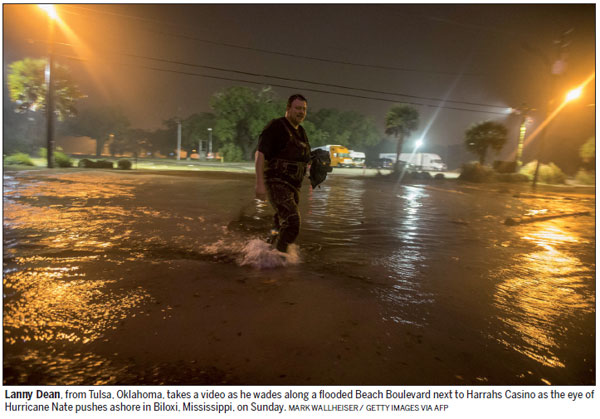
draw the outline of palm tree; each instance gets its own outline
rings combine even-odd
[[[465,145],[469,151],[479,156],[479,161],[482,166],[484,163],[486,154],[489,147],[499,152],[507,141],[507,131],[506,127],[499,123],[489,121],[485,121],[471,126],[465,133]]]
[[[396,170],[402,149],[404,138],[417,128],[419,115],[417,110],[410,105],[402,104],[392,106],[386,115],[385,122],[385,133],[389,135],[394,135],[397,139]]]

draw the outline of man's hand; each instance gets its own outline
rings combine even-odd
[[[264,155],[262,152],[256,151],[255,156],[255,161],[256,183],[255,190],[256,198],[262,200],[262,201],[266,200],[266,190],[264,182],[264,176],[263,172],[264,168]]]
[[[257,200],[258,199],[264,201],[266,200],[266,189],[263,182],[259,183],[256,184],[255,192]]]

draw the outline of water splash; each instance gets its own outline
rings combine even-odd
[[[259,269],[270,269],[279,267],[283,267],[300,263],[300,258],[297,246],[293,244],[288,247],[288,252],[284,253],[272,248],[269,244],[259,239],[253,239],[246,243],[243,249],[239,263],[242,266],[250,266]]]

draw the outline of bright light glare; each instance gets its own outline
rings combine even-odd
[[[42,5],[38,5],[38,7],[45,11],[51,19],[58,19],[58,15],[53,5],[49,4],[40,4]]]
[[[416,145],[417,148],[421,147],[423,144],[423,143],[422,139],[418,139],[420,140],[417,140]]]
[[[582,93],[582,87],[580,87],[570,91],[567,93],[565,101],[567,102],[571,101],[580,97]]]

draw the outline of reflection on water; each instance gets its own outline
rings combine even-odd
[[[580,243],[582,239],[568,229],[571,220],[557,219],[528,226],[518,231],[522,240],[535,244],[536,249],[531,252],[520,255],[513,261],[514,265],[500,272],[499,276],[502,280],[496,287],[494,302],[499,309],[498,318],[506,327],[502,335],[497,337],[503,344],[525,355],[546,366],[564,368],[566,364],[557,356],[557,350],[561,349],[563,335],[581,314],[594,313],[594,297],[591,286],[594,280],[594,272],[583,264],[575,255],[570,254],[570,247],[564,245]]]
[[[111,285],[116,284],[117,280],[95,280],[82,273],[77,265],[91,258],[81,258],[67,262],[55,259],[51,262],[55,267],[28,268],[5,274],[4,283],[4,290],[6,302],[4,313],[4,328],[5,342],[11,344],[18,342],[37,341],[51,342],[62,341],[87,343],[100,338],[108,330],[116,327],[119,321],[125,318],[149,296],[141,287],[131,290],[119,292],[111,292],[106,289]],[[21,258],[19,264],[27,265],[40,263]]]
[[[332,176],[318,190],[303,189],[301,199],[302,227],[293,258],[282,258],[262,242],[272,223],[272,209],[253,199],[253,178],[150,176],[78,171],[45,176],[30,173],[4,177],[4,318],[5,376],[19,383],[84,384],[177,382],[189,370],[189,383],[215,383],[244,371],[251,382],[259,370],[279,365],[293,350],[295,374],[278,372],[262,381],[273,384],[283,375],[293,384],[304,384],[327,364],[332,376],[319,376],[323,383],[381,383],[545,383],[591,384],[596,367],[589,364],[594,331],[588,328],[595,305],[593,220],[564,218],[512,227],[502,225],[506,215],[554,213],[546,200],[447,185],[398,185],[380,181]],[[586,202],[562,201],[552,204],[564,211],[594,209],[593,199]],[[143,356],[144,361],[131,370],[126,364]],[[349,371],[356,371],[356,377],[341,379]],[[185,367],[169,364],[176,357]],[[113,345],[129,355],[113,353]],[[232,351],[240,343],[247,351]],[[255,324],[268,324],[263,332]],[[164,356],[159,350],[168,341]]]

